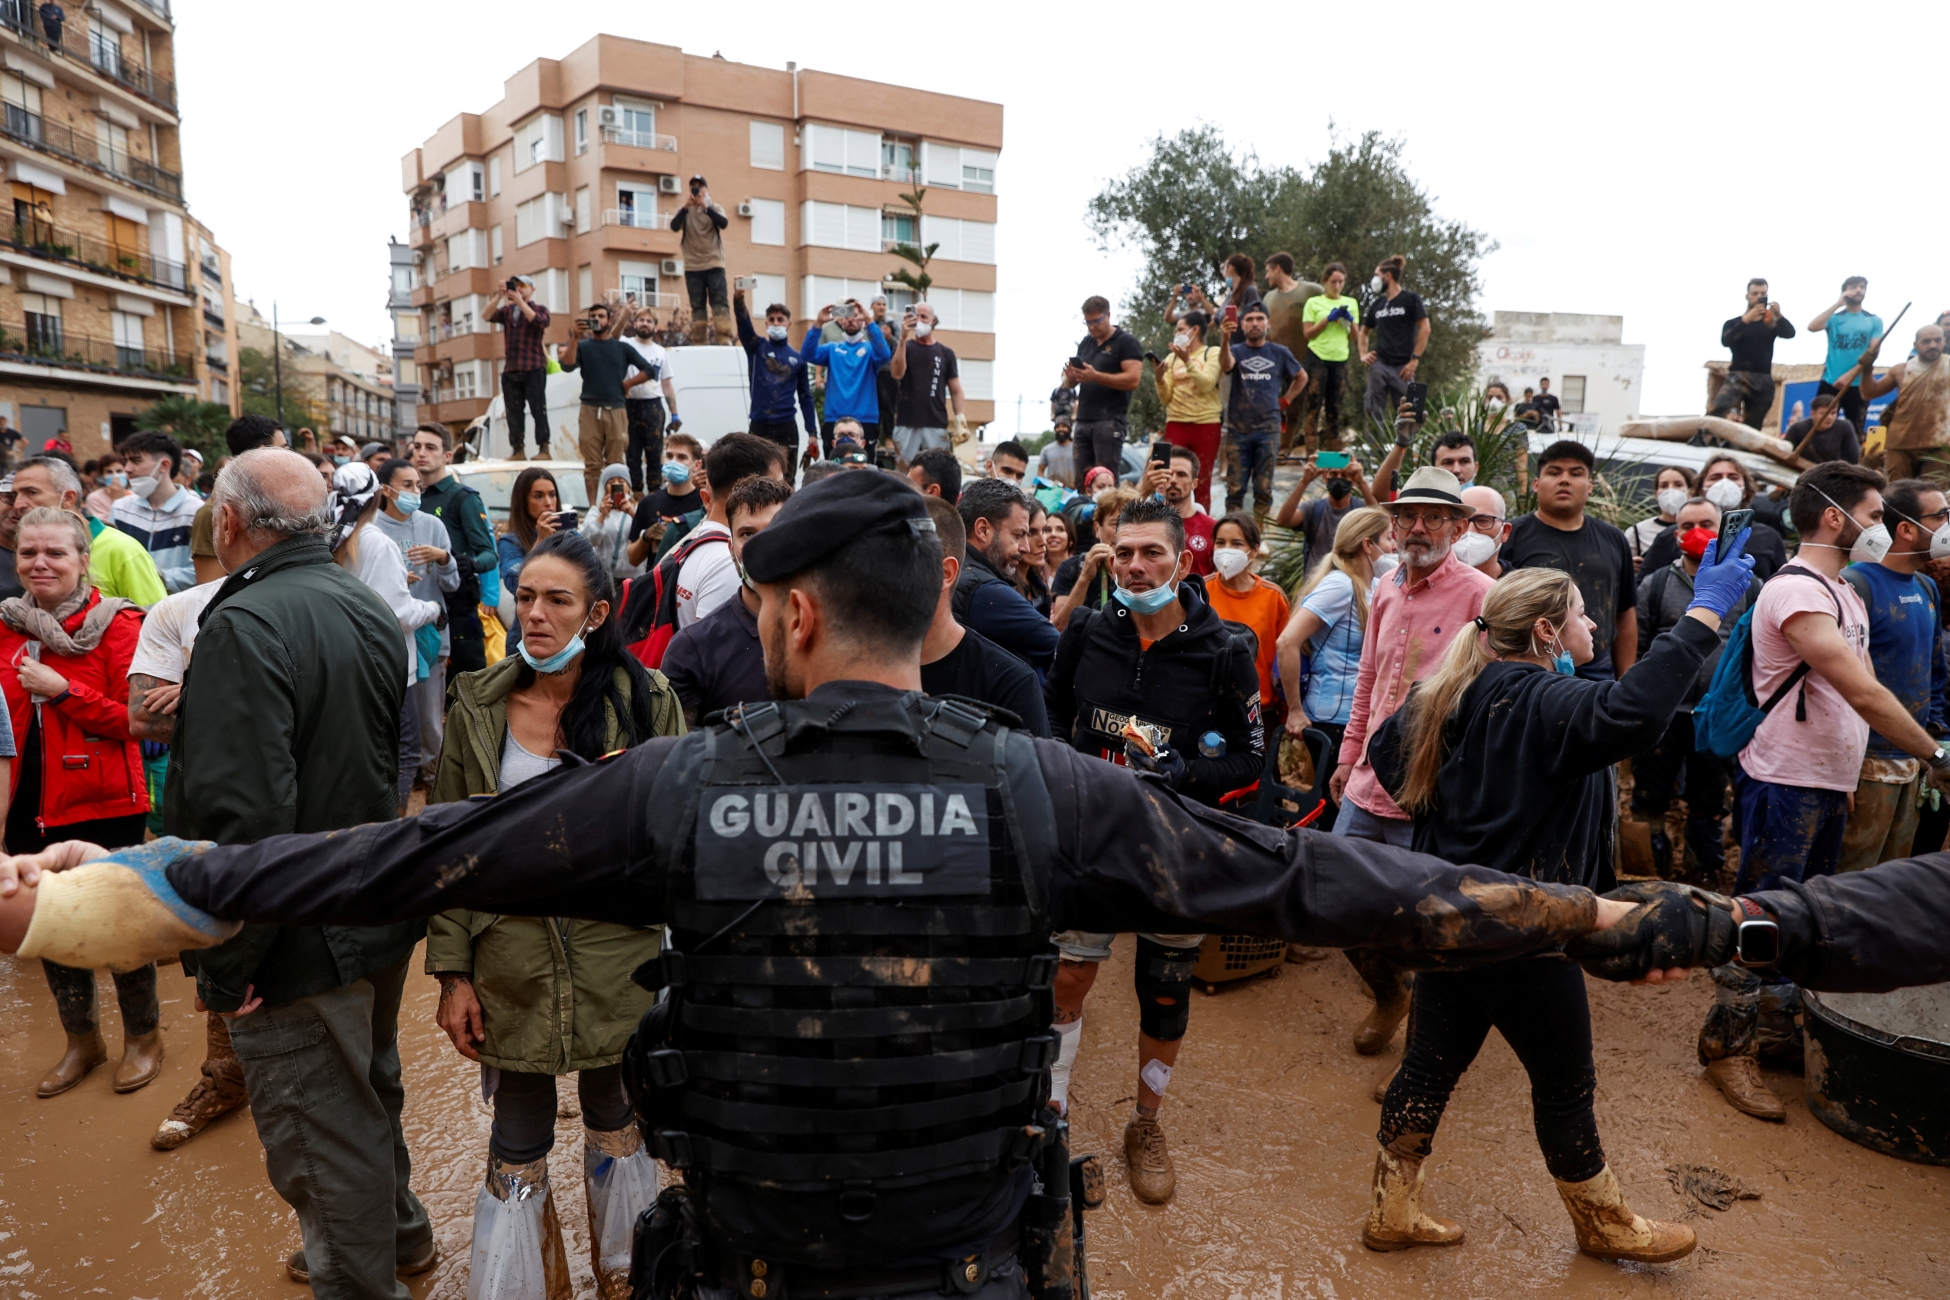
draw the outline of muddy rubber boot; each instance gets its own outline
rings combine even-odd
[[[145,1035],[125,1039],[124,1054],[114,1074],[113,1086],[115,1093],[129,1093],[143,1088],[159,1075],[164,1059],[164,1048],[160,1028]]]
[[[709,327],[709,318],[701,315],[693,319],[689,327],[689,340],[692,345],[704,345],[707,339]]]
[[[1576,1183],[1557,1181],[1557,1187],[1574,1226],[1581,1252],[1600,1259],[1648,1263],[1662,1263],[1677,1260],[1693,1252],[1698,1242],[1694,1230],[1686,1225],[1643,1219],[1625,1204],[1616,1178],[1607,1164],[1594,1178]]]
[[[733,320],[728,310],[713,313],[710,323],[714,342],[721,345],[733,344],[737,338]]]
[[[507,459],[511,462],[526,462],[528,458],[525,450],[520,447],[515,447]]]
[[[1374,1102],[1378,1104],[1384,1103],[1387,1092],[1401,1067],[1400,1061],[1380,1071],[1376,1076],[1371,1087],[1371,1095]]]
[[[85,1034],[67,1034],[67,1051],[42,1079],[35,1090],[40,1098],[49,1098],[65,1092],[78,1084],[87,1074],[107,1060],[106,1046],[98,1029]]]
[[[1353,1045],[1358,1054],[1373,1055],[1387,1047],[1397,1029],[1409,1011],[1410,997],[1405,991],[1401,997],[1384,1002],[1379,1001],[1354,1032]]]
[[[1175,1190],[1175,1174],[1162,1128],[1156,1119],[1133,1119],[1128,1123],[1124,1138],[1124,1147],[1131,1187],[1137,1198],[1149,1204],[1164,1204],[1170,1200]]]
[[[1706,1079],[1717,1087],[1735,1109],[1752,1116],[1771,1121],[1785,1121],[1785,1105],[1768,1087],[1760,1075],[1756,1058],[1745,1054],[1718,1058],[1708,1063],[1705,1069]]]
[[[1378,1152],[1373,1181],[1371,1209],[1363,1225],[1362,1238],[1366,1247],[1378,1251],[1397,1251],[1419,1246],[1444,1247],[1462,1243],[1465,1231],[1457,1223],[1431,1216],[1422,1205],[1423,1159],[1399,1156],[1384,1148]]]
[[[201,1077],[189,1093],[171,1112],[150,1139],[152,1148],[161,1151],[174,1150],[202,1131],[216,1119],[246,1104],[247,1096],[241,1066],[232,1046],[227,1023],[219,1013],[206,1013],[206,1056],[200,1067]]]

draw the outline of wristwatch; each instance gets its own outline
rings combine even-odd
[[[1939,746],[1925,762],[1931,769],[1942,770],[1950,767],[1950,752]]]
[[[1772,968],[1779,960],[1781,950],[1779,926],[1756,901],[1740,896],[1733,901],[1740,914],[1736,924],[1735,964],[1745,968]]]

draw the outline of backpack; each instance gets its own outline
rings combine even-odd
[[[729,537],[720,533],[708,533],[702,536],[687,537],[658,562],[647,576],[625,580],[622,594],[621,629],[626,648],[648,669],[658,669],[670,642],[677,632],[677,602],[678,576],[684,562],[702,546],[714,543],[729,545]]]
[[[1736,757],[1747,745],[1763,719],[1798,685],[1796,721],[1806,721],[1805,679],[1811,668],[1805,661],[1798,665],[1764,703],[1754,693],[1751,625],[1758,601],[1739,618],[1729,636],[1707,691],[1693,709],[1694,748],[1725,758]],[[1821,577],[1805,567],[1789,564],[1778,571],[1772,580],[1791,573],[1818,579]],[[1824,582],[1823,588],[1835,601],[1838,623],[1844,615],[1838,599]]]

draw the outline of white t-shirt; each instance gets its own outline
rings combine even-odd
[[[714,536],[726,539],[724,544],[711,543],[700,546],[686,558],[678,572],[677,599],[677,626],[680,631],[707,616],[736,595],[741,584],[737,568],[731,557],[729,543],[730,531],[725,525],[706,519],[685,537],[687,543],[693,539]]]
[[[129,676],[140,674],[154,677],[158,682],[179,683],[183,681],[201,616],[225,580],[220,578],[167,596],[149,609],[144,617],[138,643],[128,669]]]
[[[1870,733],[1870,725],[1819,671],[1811,671],[1773,707],[1739,755],[1740,766],[1752,778],[1782,785],[1855,792]],[[1753,684],[1755,699],[1763,704],[1802,661],[1781,629],[1790,618],[1803,612],[1835,617],[1838,602],[1842,611],[1839,626],[1845,641],[1865,665],[1870,664],[1868,613],[1863,603],[1849,583],[1794,571],[1778,573],[1763,585],[1752,618]],[[1806,721],[1797,721],[1797,704],[1805,685]]]
[[[652,378],[648,381],[626,391],[629,398],[641,400],[663,400],[661,382],[669,376],[669,359],[665,348],[653,340],[642,340],[629,333],[624,340],[638,352]]]

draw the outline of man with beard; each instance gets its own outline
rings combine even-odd
[[[958,504],[966,532],[966,562],[957,580],[951,608],[956,621],[1019,657],[1041,676],[1047,672],[1058,641],[1058,630],[1018,590],[1012,581],[1026,549],[1028,536],[1028,497],[1007,477],[976,479],[961,491]]]
[[[1859,360],[1863,377],[1859,391],[1865,403],[1894,390],[1898,395],[1882,418],[1886,434],[1883,470],[1889,479],[1922,478],[1940,484],[1950,483],[1950,363],[1944,363],[1945,327],[1933,324],[1920,327],[1914,336],[1915,356],[1880,377],[1872,373],[1882,340],[1877,339],[1866,348]]]
[[[825,456],[832,457],[835,423],[850,416],[861,424],[868,448],[878,444],[881,433],[876,372],[890,361],[891,349],[881,328],[866,328],[866,317],[857,303],[825,306],[801,342],[800,353],[806,365],[826,368],[824,419],[820,434]],[[831,342],[821,342],[821,329],[831,321],[840,324],[841,338]]]
[[[1309,378],[1291,349],[1269,339],[1270,319],[1264,306],[1250,306],[1240,320],[1244,339],[1234,339],[1230,322],[1221,328],[1228,345],[1222,354],[1222,370],[1233,377],[1225,414],[1224,434],[1233,450],[1227,481],[1226,510],[1242,510],[1249,482],[1252,488],[1254,512],[1262,525],[1272,509],[1272,479],[1285,412],[1306,386]]]
[[[1201,464],[1197,453],[1189,447],[1173,446],[1168,465],[1149,464],[1139,485],[1140,493],[1159,497],[1180,516],[1187,536],[1185,548],[1191,559],[1191,573],[1201,579],[1215,572],[1212,560],[1212,543],[1215,521],[1196,502],[1196,487],[1201,475]]]
[[[1868,281],[1865,277],[1857,275],[1845,279],[1838,301],[1808,322],[1807,330],[1826,334],[1827,352],[1818,394],[1836,396],[1841,414],[1858,433],[1863,429],[1866,403],[1861,390],[1861,380],[1866,378],[1867,371],[1855,369],[1861,353],[1884,334],[1884,324],[1880,317],[1864,309]],[[1856,370],[1857,380],[1845,389],[1837,388],[1837,381],[1850,370]]]
[[[644,491],[644,468],[647,463],[653,470],[661,463],[661,443],[666,424],[673,432],[681,426],[666,349],[655,340],[656,322],[653,313],[646,309],[637,313],[623,339],[636,350],[652,378],[647,384],[626,393],[627,452],[626,461],[633,493],[640,494]]]
[[[1390,511],[1400,565],[1380,579],[1372,599],[1351,710],[1329,792],[1339,808],[1333,834],[1409,847],[1414,825],[1381,785],[1367,757],[1367,739],[1403,704],[1413,683],[1436,672],[1456,634],[1476,631],[1473,623],[1494,580],[1463,561],[1453,544],[1470,526],[1459,480],[1448,471],[1430,465],[1417,470],[1396,499],[1382,507]],[[1407,971],[1374,950],[1349,950],[1349,959],[1374,993],[1377,1005],[1353,1036],[1357,1052],[1369,1056],[1384,1049],[1408,1010],[1412,988]]]

